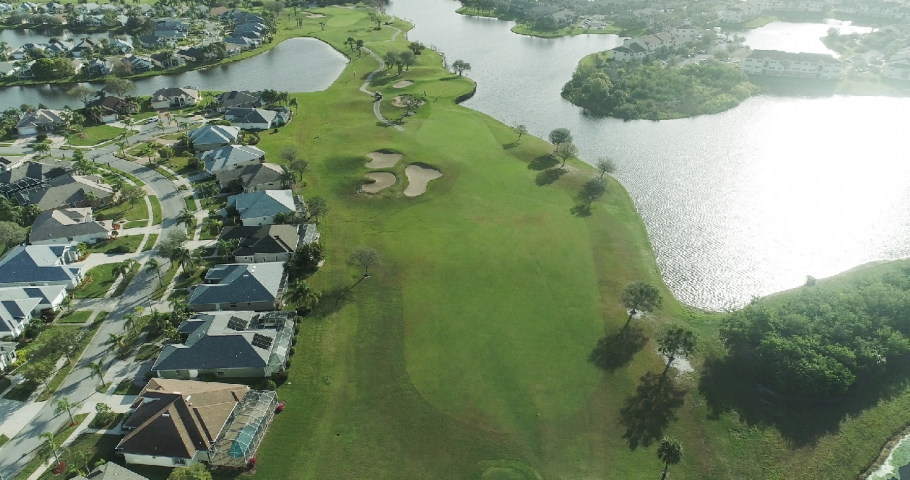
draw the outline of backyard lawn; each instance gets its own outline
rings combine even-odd
[[[109,240],[87,245],[87,252],[90,253],[116,254],[131,253],[136,252],[143,238],[143,235],[131,235],[127,236],[119,236],[113,240]]]

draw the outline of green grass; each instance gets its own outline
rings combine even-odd
[[[70,146],[93,146],[119,137],[126,129],[105,125],[99,125],[85,128],[81,133],[70,135],[66,138]]]
[[[197,210],[197,205],[195,199],[191,196],[186,196],[185,199],[186,206],[189,211],[193,212]]]
[[[142,361],[153,360],[157,358],[161,351],[160,346],[152,344],[142,344],[135,356],[135,361]]]
[[[92,268],[86,273],[84,282],[73,291],[73,296],[78,299],[89,298],[101,298],[111,287],[116,279],[113,270],[117,263],[99,265]]]
[[[217,227],[212,227],[206,228],[204,225],[200,230],[199,240],[208,240],[217,238],[219,233]]]
[[[9,437],[8,436],[4,434],[0,434],[0,449],[4,445],[9,441]]]
[[[100,422],[98,415],[93,419],[89,427],[96,429],[104,429],[102,430],[111,429],[117,427],[126,415],[122,413],[114,414],[110,421],[104,423]],[[137,395],[141,388],[135,392]]]
[[[95,215],[96,219],[101,215],[101,219],[108,219],[116,221],[123,220],[140,220],[148,218],[148,209],[144,201],[140,200],[133,204],[126,202],[119,204],[110,204],[97,209]]]
[[[58,320],[58,323],[83,324],[89,319],[93,312],[93,311],[88,310],[79,311],[73,312],[66,316]]]
[[[0,394],[4,393],[11,385],[11,381],[9,377],[3,377],[1,378],[0,379]]]
[[[113,393],[119,395],[136,395],[141,392],[141,387],[137,386],[132,379],[127,378],[122,380],[118,384],[116,388]],[[138,355],[137,358],[138,361]]]
[[[148,196],[147,198],[149,199],[152,207],[153,217],[152,225],[158,225],[161,223],[163,216],[161,206],[159,200],[156,196]]]
[[[511,28],[512,32],[517,34],[545,38],[556,38],[566,36],[571,36],[585,34],[618,34],[623,30],[612,25],[607,25],[601,29],[585,29],[578,27],[568,27],[553,31],[542,31],[534,29],[525,24],[517,24]]]
[[[146,220],[137,220],[135,221],[130,221],[124,224],[122,228],[126,229],[135,228],[139,228],[144,227],[148,225],[148,221]]]
[[[172,181],[174,181],[178,180],[178,178],[170,172],[159,166],[155,166],[154,170],[163,176],[167,178]]]
[[[159,237],[159,234],[149,234],[146,243],[141,251],[146,251],[153,250],[157,241]]]
[[[167,287],[173,280],[177,272],[179,265],[172,262],[169,266],[167,270],[161,274],[160,282],[160,286],[156,288],[152,295],[152,300],[161,300],[162,297]]]
[[[127,236],[119,236],[113,240],[104,241],[88,245],[87,253],[108,253],[112,254],[125,253],[131,253],[136,252],[143,238],[143,235],[131,235]]]

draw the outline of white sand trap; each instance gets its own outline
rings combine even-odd
[[[677,370],[680,375],[687,373],[694,372],[694,369],[688,359],[684,357],[677,357],[671,366]],[[665,356],[659,353],[659,356],[663,359],[664,363],[669,359]]]
[[[391,104],[396,107],[404,108],[407,106],[406,105],[403,100],[404,96],[396,96]],[[418,105],[417,103],[418,106],[426,104],[423,100],[419,100]]]
[[[378,169],[381,168],[390,168],[395,166],[402,157],[402,154],[396,153],[372,152],[366,155],[372,159],[372,160],[364,165],[368,168]]]
[[[315,13],[309,13],[308,11],[307,16],[309,18],[324,18],[325,16],[326,15]]]
[[[364,192],[371,193],[376,193],[389,187],[395,183],[396,177],[394,174],[386,172],[374,172],[365,174],[367,178],[374,181],[373,183],[367,184],[361,187]]]
[[[426,192],[427,186],[429,182],[442,176],[441,172],[433,168],[422,166],[418,164],[411,164],[406,169],[406,173],[409,183],[404,192],[404,196],[413,197],[418,196]]]
[[[399,89],[407,87],[413,84],[413,82],[408,80],[403,80],[405,81],[400,81],[394,84],[393,83],[393,88]]]

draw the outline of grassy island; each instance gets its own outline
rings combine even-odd
[[[606,62],[606,52],[591,54],[581,61],[572,78],[563,88],[562,97],[596,115],[617,117],[627,120],[639,119],[662,120],[717,113],[733,108],[759,90],[736,66],[711,60],[700,63],[694,63],[678,68],[657,62]]]
[[[331,212],[319,220],[327,262],[307,280],[323,294],[315,310],[301,321],[290,377],[277,392],[288,407],[276,417],[259,451],[255,478],[272,480],[337,478],[412,479],[658,478],[664,466],[654,453],[662,435],[677,437],[685,450],[681,463],[670,467],[674,478],[851,479],[872,464],[886,440],[906,426],[910,399],[907,383],[890,383],[887,390],[860,393],[834,404],[806,406],[755,395],[757,382],[743,372],[727,368],[729,355],[718,337],[725,317],[696,311],[678,303],[663,283],[643,224],[623,186],[606,176],[606,193],[584,215],[577,212],[579,188],[599,172],[573,158],[561,169],[551,157],[553,145],[515,130],[482,113],[455,105],[454,99],[473,89],[472,81],[441,69],[441,56],[427,48],[400,77],[394,68],[377,76],[371,88],[382,91],[381,112],[387,118],[396,119],[415,105],[397,98],[409,95],[423,101],[398,129],[378,122],[372,111],[373,97],[358,90],[379,62],[346,46],[350,36],[378,55],[407,49],[408,40],[390,27],[375,30],[366,10],[320,7],[318,19],[306,20],[301,32],[322,39],[352,58],[342,76],[325,92],[294,94],[300,109],[293,122],[275,132],[262,132],[260,146],[273,158],[288,144],[305,153],[311,169],[299,194],[325,198]],[[687,327],[698,335],[698,351],[688,359],[693,371],[664,370],[665,362],[656,352],[656,340],[667,326]],[[630,320],[622,301],[622,289],[636,280],[653,284],[664,298],[662,309]],[[345,260],[362,245],[379,253],[369,278]],[[422,194],[414,193],[412,170],[437,173]],[[384,173],[385,188],[368,194],[370,173]],[[899,276],[908,261],[881,266]],[[411,26],[396,18],[392,26],[405,31]],[[802,288],[779,297],[801,295]]]

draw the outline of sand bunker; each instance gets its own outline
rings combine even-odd
[[[311,13],[307,12],[307,17],[310,18],[324,18],[325,16],[326,15],[315,13]]]
[[[372,160],[364,165],[368,168],[378,169],[381,168],[390,168],[396,165],[398,161],[402,158],[402,154],[395,153],[372,152],[366,155],[372,159]]]
[[[406,169],[406,173],[409,183],[404,192],[404,196],[413,197],[418,196],[426,192],[427,186],[429,182],[442,176],[441,172],[435,169],[417,164],[411,164]]]
[[[367,173],[366,176],[369,179],[374,181],[374,183],[366,184],[361,187],[364,192],[369,193],[376,193],[394,184],[396,180],[396,176],[394,174],[385,172],[375,172],[371,173]]]
[[[404,96],[396,96],[391,104],[396,107],[404,108],[407,106],[404,102]],[[417,107],[426,103],[422,100],[419,100],[417,104]]]
[[[400,88],[404,88],[413,84],[413,82],[408,80],[403,80],[405,81],[400,81],[394,84],[393,83],[393,88],[400,89]]]

